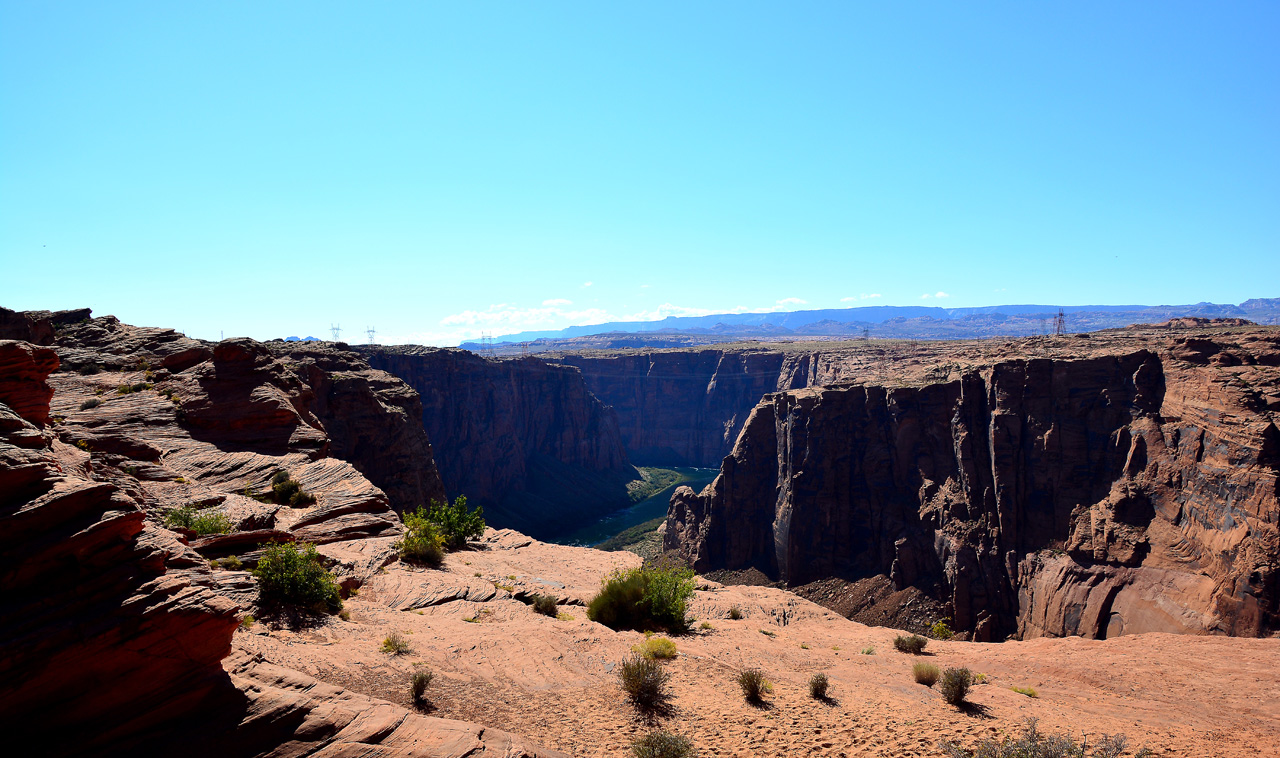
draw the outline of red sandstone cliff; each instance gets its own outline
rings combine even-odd
[[[1277,538],[1280,437],[1275,422],[1280,396],[1280,332],[1256,328],[1168,338],[1136,333],[1053,343],[1052,358],[919,366],[904,381],[806,389],[770,394],[753,410],[717,480],[699,495],[684,487],[673,496],[665,538],[667,548],[678,550],[699,570],[756,568],[794,586],[833,575],[852,581],[887,576],[895,589],[913,587],[949,606],[956,624],[983,639],[1078,634],[1093,637],[1148,631],[1261,635],[1280,626],[1280,543]]]
[[[422,426],[435,445],[435,460],[448,493],[466,495],[472,505],[483,505],[488,522],[538,536],[550,536],[566,527],[627,505],[626,482],[636,477],[620,438],[615,414],[590,393],[577,370],[531,358],[491,361],[464,350],[405,347],[358,348],[373,366],[397,377],[418,391],[422,399]]]

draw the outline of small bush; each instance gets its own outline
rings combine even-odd
[[[965,700],[972,683],[972,672],[966,668],[948,668],[942,673],[940,691],[947,702],[957,706],[961,705]]]
[[[651,637],[632,647],[632,651],[651,659],[671,659],[676,657],[678,652],[676,644],[670,639],[662,637]]]
[[[1032,687],[1014,686],[1010,688],[1015,692],[1033,698],[1038,698],[1038,692]]]
[[[240,570],[243,565],[239,558],[236,555],[232,555],[225,558],[221,561],[223,567],[232,570]]]
[[[534,610],[538,613],[554,618],[557,616],[558,612],[557,598],[549,595],[535,595],[532,604]]]
[[[662,630],[672,633],[684,632],[687,627],[687,603],[694,593],[693,570],[680,568],[647,566],[625,571],[615,571],[603,580],[600,592],[592,599],[587,610],[588,618],[616,630],[631,629],[639,631]]]
[[[411,683],[411,692],[413,701],[416,705],[425,702],[427,689],[434,679],[434,673],[429,669],[424,669],[415,672],[412,676]]]
[[[927,644],[926,638],[914,634],[909,636],[896,636],[894,642],[894,646],[898,651],[915,655],[921,655]]]
[[[102,404],[102,400],[96,397],[85,400],[79,407],[80,412],[98,407]]]
[[[211,510],[198,510],[191,506],[185,506],[169,512],[164,519],[164,523],[171,528],[180,527],[194,531],[199,536],[204,536],[212,534],[224,534],[232,531],[232,521],[223,513]]]
[[[933,623],[929,630],[929,635],[935,639],[942,640],[951,640],[954,636],[954,632],[949,626],[948,619],[941,619]]]
[[[443,561],[445,542],[436,525],[427,520],[421,509],[414,513],[405,513],[403,519],[405,530],[404,538],[393,544],[402,559],[434,565],[438,565]]]
[[[272,500],[278,504],[286,504],[296,507],[301,507],[313,504],[317,501],[314,496],[302,490],[300,483],[290,477],[287,471],[281,470],[274,475],[271,483],[272,491]]]
[[[861,649],[861,654],[866,655],[875,655],[875,650],[874,646],[868,646]]]
[[[694,758],[697,753],[691,741],[680,735],[660,730],[651,733],[634,741],[631,746],[633,758]]]
[[[729,610],[729,618],[732,620],[740,620],[744,618],[744,615],[741,609],[737,605],[733,605]]]
[[[116,391],[117,395],[126,395],[142,391],[147,389],[151,389],[153,385],[147,382],[138,382],[140,383],[128,384],[122,384],[118,386]]]
[[[709,622],[704,621],[700,625],[699,629],[706,631],[714,630],[714,626]]]
[[[101,373],[101,368],[99,365],[90,363],[83,366],[77,372],[82,375],[95,375]]]
[[[483,516],[483,510],[480,506],[473,510],[468,510],[466,497],[459,494],[451,504],[432,501],[426,514],[426,519],[436,525],[447,547],[452,551],[464,547],[467,540],[480,537],[484,532],[486,526]],[[423,513],[420,507],[419,514]]]
[[[671,696],[668,686],[670,676],[657,661],[639,655],[635,655],[624,660],[618,667],[618,676],[622,688],[635,705],[643,710],[656,710],[665,707],[669,702]]]
[[[752,702],[759,702],[763,695],[772,692],[772,686],[760,669],[750,668],[742,671],[738,676],[737,681],[746,699]]]
[[[411,646],[398,632],[391,632],[382,642],[380,648],[382,652],[398,655],[405,654],[411,651]]]
[[[283,603],[301,606],[319,612],[337,612],[343,608],[337,583],[333,575],[323,566],[321,557],[313,544],[271,543],[263,547],[263,553],[253,574],[258,578],[260,601],[268,604]]]
[[[980,743],[974,751],[967,751],[950,742],[943,742],[941,746],[945,758],[1085,758],[1090,755],[1094,758],[1119,758],[1128,743],[1123,734],[1102,737],[1091,755],[1085,742],[1078,743],[1069,735],[1044,734],[1038,731],[1036,719],[1029,719],[1022,733],[1019,737],[1006,737],[1001,743],[989,738]],[[1152,752],[1144,747],[1135,754],[1135,758],[1150,758]]]
[[[247,615],[243,617],[240,623],[240,627],[247,630],[252,628],[256,620],[252,615],[247,614]]]
[[[775,633],[770,630],[762,629],[758,629],[759,632],[764,635],[771,638],[776,637],[776,633]]]
[[[810,679],[808,683],[810,696],[812,698],[821,700],[827,698],[829,686],[829,679],[825,673],[816,673]]]
[[[926,663],[916,663],[913,667],[912,671],[915,681],[920,684],[930,687],[934,686],[938,680],[940,675],[940,670],[938,666]]]

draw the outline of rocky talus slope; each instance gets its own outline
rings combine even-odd
[[[109,317],[59,325],[51,349],[20,341],[0,341],[0,543],[6,559],[0,593],[0,723],[9,741],[43,755],[348,755],[555,756],[503,731],[421,714],[320,681],[237,647],[233,640],[246,612],[257,613],[255,579],[246,570],[213,570],[209,558],[237,554],[250,566],[263,542],[302,540],[317,543],[345,587],[352,590],[393,556],[390,546],[402,528],[387,495],[351,462],[331,455],[342,449],[377,473],[378,453],[408,461],[427,447],[420,428],[412,435],[412,391],[351,355],[278,356],[248,339],[205,345],[169,331],[128,327]],[[202,538],[163,526],[162,515],[182,505],[227,515],[236,531]],[[364,434],[381,435],[388,448],[362,451],[357,437],[330,436],[322,419],[342,403],[355,406]],[[277,470],[288,471],[317,501],[297,507],[254,500]],[[391,478],[392,487],[440,489],[428,461],[418,461],[412,478]]]
[[[1262,636],[1280,627],[1280,503],[1276,496],[1280,468],[1280,329],[1245,327],[1233,329],[1136,330],[1022,343],[1022,356],[981,355],[984,346],[942,346],[938,352],[920,352],[898,372],[882,365],[863,373],[864,381],[773,393],[755,406],[715,482],[699,494],[685,487],[673,496],[664,545],[678,551],[700,571],[750,568],[794,586],[834,576],[854,583],[879,576],[883,595],[911,588],[940,603],[955,624],[981,640],[1077,635],[1094,638],[1155,631]]]
[[[589,392],[578,371],[532,358],[493,361],[463,350],[401,346],[397,347],[356,347],[373,366],[397,377],[419,392],[422,399],[422,426],[435,445],[435,460],[446,488],[451,495],[464,494],[472,505],[482,505],[489,522],[540,536],[552,536],[565,526],[600,516],[628,503],[626,483],[636,477],[624,449],[614,413]]]

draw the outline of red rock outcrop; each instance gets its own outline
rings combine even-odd
[[[1280,626],[1280,543],[1277,539],[1280,438],[1273,415],[1280,403],[1280,331],[1254,328],[1161,339],[1140,333],[1110,335],[1103,344],[1058,341],[1058,353],[1081,352],[1091,357],[1002,360],[989,365],[917,370],[910,383],[828,386],[771,394],[754,409],[716,481],[700,494],[684,487],[673,496],[664,540],[701,570],[755,568],[795,586],[834,575],[851,581],[883,574],[899,589],[913,586],[949,605],[956,625],[982,639],[1078,634],[1091,637],[1146,631],[1261,635]]]
[[[552,536],[570,525],[627,505],[626,482],[636,477],[620,438],[615,414],[589,392],[578,371],[532,358],[492,361],[463,350],[402,346],[398,347],[355,348],[368,357],[370,364],[406,382],[422,396],[422,425],[435,445],[435,460],[448,493],[466,495],[471,505],[483,505],[488,522],[542,537]]]

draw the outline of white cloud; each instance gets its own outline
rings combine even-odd
[[[927,292],[920,296],[921,301],[922,300],[927,300],[933,296]]]
[[[542,306],[556,306],[571,305],[572,301],[561,298],[554,299],[549,299],[542,302]]]
[[[718,311],[706,309],[679,306],[669,303],[663,303],[652,310],[644,311],[622,316],[619,320],[628,321],[648,321],[661,320],[671,316],[683,317],[688,316],[702,316],[709,315]]]
[[[639,285],[641,289],[646,289],[650,287],[652,285],[648,284],[643,284]]]
[[[803,299],[794,297],[790,297],[778,300],[775,303],[780,306],[807,304],[807,301]]]
[[[942,299],[950,297],[950,295],[943,291],[938,291],[934,296],[935,298]]]
[[[580,286],[583,288],[587,288],[593,286],[593,281],[586,281]]]

